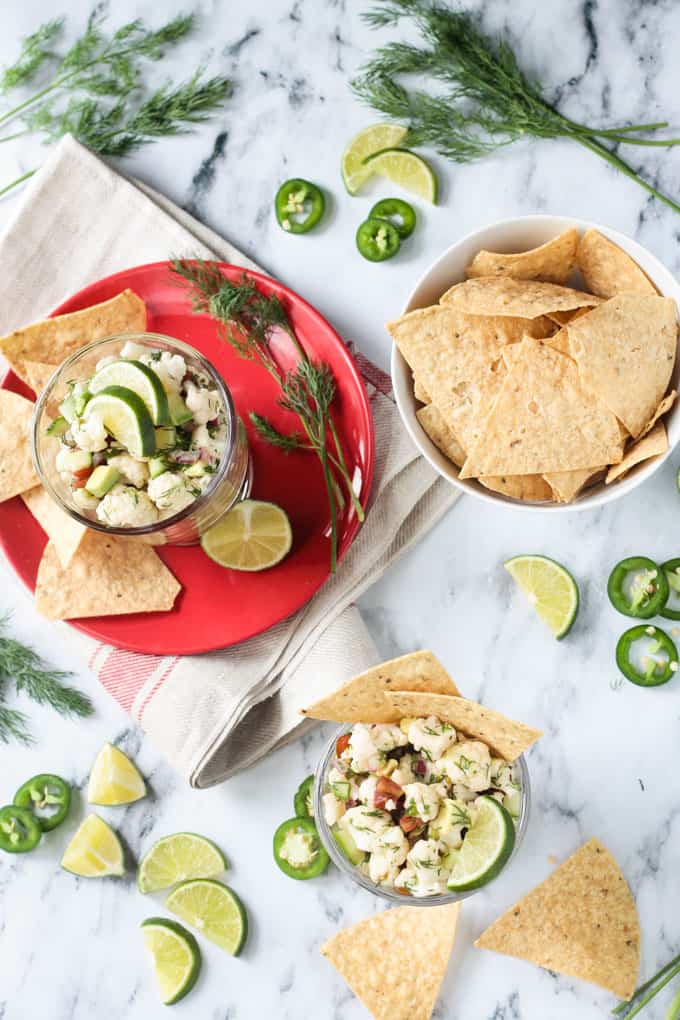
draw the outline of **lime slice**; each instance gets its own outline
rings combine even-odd
[[[509,859],[515,844],[515,828],[511,817],[502,805],[492,797],[483,796],[478,798],[472,811],[473,819],[470,827],[457,854],[448,882],[448,889],[459,892],[480,888],[497,876]]]
[[[109,806],[123,805],[137,801],[146,795],[146,787],[143,779],[136,767],[128,757],[117,748],[107,743],[98,754],[91,772],[87,793],[87,798],[90,803]]]
[[[527,595],[533,607],[558,640],[562,639],[569,631],[576,617],[579,606],[579,591],[575,580],[566,568],[550,558],[539,555],[522,555],[506,560],[504,566]]]
[[[123,848],[117,835],[103,820],[93,813],[85,818],[68,845],[61,860],[61,867],[76,875],[88,878],[123,875],[125,871]]]
[[[143,400],[133,390],[120,386],[109,386],[93,397],[86,406],[84,414],[86,419],[95,413],[101,418],[106,429],[135,457],[145,457],[152,456],[156,453],[155,433],[152,419]]]
[[[203,535],[201,542],[203,549],[208,556],[223,567],[252,572],[264,570],[278,564],[288,553],[292,545],[292,532],[289,520],[284,510],[272,503],[253,500],[246,500],[239,503]]]
[[[157,841],[144,856],[140,863],[137,878],[138,889],[143,893],[151,893],[168,888],[180,882],[190,879],[215,877],[228,868],[227,860],[216,845],[204,837],[191,833],[182,832],[167,836]]]
[[[177,923],[163,918],[152,917],[142,922],[141,926],[145,947],[152,954],[156,976],[163,1004],[169,1005],[177,1002],[186,996],[196,983],[201,967],[201,956],[199,947],[193,935]]]
[[[139,361],[119,360],[107,365],[96,373],[89,383],[89,390],[94,395],[111,386],[120,386],[129,389],[141,398],[150,414],[154,425],[160,426],[169,424],[168,398],[160,379],[151,368]]]
[[[344,184],[348,192],[353,195],[357,193],[363,184],[372,176],[375,171],[368,168],[365,162],[368,158],[385,149],[393,149],[400,145],[408,132],[404,126],[385,123],[377,123],[366,128],[354,136],[344,151],[341,162],[341,170]]]
[[[245,908],[234,892],[219,882],[209,879],[195,879],[181,884],[169,895],[166,904],[167,909],[198,930],[208,939],[232,955],[239,955],[247,937],[248,926]]]
[[[386,177],[409,192],[433,204],[437,202],[438,184],[436,175],[428,163],[421,157],[412,152],[396,149],[390,149],[379,153],[369,158],[366,164],[366,169],[370,169],[372,174],[378,174]]]

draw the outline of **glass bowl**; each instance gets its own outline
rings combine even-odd
[[[205,532],[238,501],[248,496],[252,482],[252,468],[244,426],[236,414],[230,392],[216,369],[192,347],[178,340],[161,334],[142,332],[116,335],[96,341],[80,349],[63,362],[50,378],[36,404],[33,417],[31,433],[33,460],[42,485],[64,512],[84,526],[100,532],[157,544],[188,545],[197,543]],[[179,512],[149,525],[130,527],[109,526],[75,505],[69,485],[62,480],[55,463],[58,446],[56,439],[47,435],[46,428],[58,414],[59,405],[69,393],[67,383],[88,380],[94,373],[96,364],[104,357],[118,355],[126,341],[138,342],[149,348],[181,355],[189,367],[206,375],[220,395],[223,404],[227,435],[224,452],[218,468],[204,492]]]
[[[322,798],[327,774],[335,755],[336,740],[342,735],[351,731],[352,725],[345,725],[334,733],[319,763],[315,776],[313,801],[315,821],[322,842],[330,858],[338,869],[365,890],[393,904],[404,906],[439,906],[463,900],[489,887],[498,876],[479,889],[420,897],[414,897],[374,883],[346,858],[339,848],[325,819]],[[520,847],[527,828],[530,809],[530,784],[528,768],[524,756],[520,756],[516,762],[519,767],[522,796],[520,814],[516,827],[516,835],[514,848],[500,875],[512,860]]]

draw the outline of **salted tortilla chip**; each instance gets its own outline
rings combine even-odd
[[[26,360],[23,364],[23,378],[36,395],[39,396],[57,367],[56,365]]]
[[[614,856],[596,839],[591,839],[554,871],[550,876],[487,928],[475,942],[476,946],[515,957],[567,976],[594,983],[628,1001],[636,987],[640,958],[640,929],[635,901]]]
[[[653,457],[659,456],[667,451],[668,447],[667,433],[663,423],[659,422],[649,433],[635,442],[626,452],[621,462],[611,467],[607,473],[605,480],[607,485],[614,481],[623,477],[636,465]]]
[[[663,399],[650,420],[640,434],[640,438],[644,437],[656,425],[657,421],[671,409],[677,398],[677,391],[671,390]]]
[[[22,494],[22,499],[53,544],[59,561],[63,568],[68,567],[80,544],[87,529],[82,525],[70,518],[41,486],[36,487]]]
[[[484,742],[498,755],[509,761],[513,761],[528,750],[542,735],[542,731],[536,730],[522,723],[512,720],[497,712],[461,697],[443,694],[389,690],[383,696],[395,711],[394,720],[400,720],[405,717],[424,717],[433,716],[450,723],[458,730],[473,738]]]
[[[480,250],[465,270],[467,278],[498,276],[511,277],[517,279],[546,281],[561,284],[565,283],[576,263],[576,254],[579,238],[578,231],[574,228],[570,228],[539,247],[524,252],[508,254]]]
[[[571,353],[577,362],[584,385],[598,395],[635,438],[649,421],[668,388],[677,352],[676,302],[669,298],[619,293],[586,316],[567,324]]]
[[[461,696],[454,682],[437,658],[429,650],[420,650],[385,662],[358,675],[334,692],[301,711],[306,717],[343,723],[361,722],[366,723],[379,723],[398,722],[402,717],[394,712],[385,700],[385,692],[390,690],[421,691]]]
[[[459,903],[430,907],[397,907],[384,911],[339,932],[322,946],[320,952],[335,968],[375,1020],[430,1020],[453,947],[460,908]]]
[[[418,378],[414,377],[414,397],[420,402],[424,404],[429,404],[431,401],[429,394],[423,382]]]
[[[605,470],[606,466],[597,467],[561,472],[553,472],[545,474],[544,478],[550,487],[556,500],[565,503],[573,501],[582,489],[601,472]]]
[[[458,467],[461,467],[466,457],[465,452],[453,433],[448,427],[441,414],[435,405],[429,404],[416,412],[416,417],[424,430],[432,441],[444,455]]]
[[[555,312],[596,305],[602,300],[593,295],[550,283],[528,280],[517,280],[507,277],[478,277],[455,285],[440,298],[442,305],[456,308],[471,315],[520,317],[532,319]]]
[[[25,365],[26,361],[57,365],[71,354],[92,341],[120,333],[145,331],[146,325],[146,305],[133,291],[126,289],[115,297],[91,307],[38,322],[18,330],[0,339],[0,351],[6,358],[17,375],[28,382]]]
[[[591,310],[588,306],[584,308],[578,308],[567,311],[558,311],[549,313],[548,317],[559,326],[563,326],[574,319],[586,314]]]
[[[658,292],[647,276],[632,258],[618,246],[595,229],[590,229],[585,232],[578,245],[577,256],[578,265],[587,287],[591,292],[605,298],[624,292],[655,296]]]
[[[552,499],[552,489],[543,476],[535,474],[521,475],[495,476],[481,477],[477,480],[486,488],[514,499],[535,502],[542,502]]]
[[[622,443],[616,418],[595,395],[584,390],[574,361],[540,341],[525,340],[519,357],[505,380],[496,402],[487,419],[477,444],[471,450],[461,472],[460,478],[505,474],[537,474],[591,467],[595,464],[611,464],[622,460]]]
[[[0,503],[37,485],[39,481],[33,466],[30,441],[30,428],[34,404],[23,397],[8,390],[0,389]]]
[[[36,588],[36,607],[41,614],[52,620],[166,611],[171,609],[181,586],[151,547],[132,540],[105,535],[88,529],[66,570],[62,567],[53,542],[47,544],[39,566]]]

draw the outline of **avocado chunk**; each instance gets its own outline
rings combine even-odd
[[[178,426],[183,424],[191,420],[193,415],[180,395],[176,393],[169,393],[168,398],[169,414],[173,425]]]
[[[51,424],[47,427],[46,432],[49,435],[55,437],[60,437],[68,431],[69,427],[69,423],[66,418],[60,415],[53,420]]]
[[[365,861],[366,855],[364,851],[359,850],[352,836],[347,829],[342,828],[337,824],[331,828],[331,832],[339,848],[344,855],[353,865],[357,865]]]
[[[429,834],[430,838],[440,840],[446,843],[459,842],[460,826],[471,826],[470,814],[465,803],[461,801],[452,799],[445,799],[442,803],[438,815],[430,824]]]
[[[155,429],[156,441],[156,447],[158,451],[168,449],[174,447],[176,440],[176,431],[174,427],[170,426],[168,427],[159,427]]]
[[[108,465],[98,465],[94,470],[88,479],[85,486],[86,490],[94,496],[98,498],[103,498],[106,494],[118,481],[120,477],[120,473],[115,467]]]
[[[148,463],[150,477],[153,479],[164,473],[168,470],[168,461],[162,456],[157,456],[150,459]]]
[[[60,470],[69,471],[73,473],[86,469],[92,466],[92,453],[80,450],[70,450],[62,455]]]
[[[189,467],[185,469],[185,474],[190,477],[200,477],[206,474],[206,466],[204,462],[199,460],[194,464]]]

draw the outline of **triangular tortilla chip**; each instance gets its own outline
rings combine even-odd
[[[475,942],[476,946],[519,958],[550,970],[596,984],[627,1000],[635,989],[639,967],[640,949],[640,931],[635,901],[615,859],[597,839],[591,839],[554,871],[550,876],[491,925]]]
[[[406,717],[426,717],[432,715],[450,723],[468,736],[486,743],[495,753],[508,761],[513,761],[525,752],[542,736],[542,732],[510,719],[500,713],[458,696],[389,690],[383,695],[393,710],[392,719],[396,721]]]
[[[571,502],[592,478],[601,472],[605,470],[605,466],[568,471],[547,473],[544,478],[558,502]]]
[[[0,389],[0,503],[37,485],[39,480],[35,472],[32,459],[30,439],[30,428],[34,404],[23,397],[8,390]]]
[[[658,293],[655,287],[633,259],[619,247],[595,229],[590,229],[585,232],[578,245],[577,256],[578,265],[587,287],[591,292],[605,298],[610,298],[616,294],[626,292],[647,295],[654,295]]]
[[[677,313],[675,301],[669,298],[620,293],[587,315],[571,322],[567,326],[572,357],[576,359],[583,384],[598,395],[634,437],[638,436],[650,419],[668,388],[677,352]]]
[[[668,447],[667,433],[663,423],[659,422],[650,432],[631,446],[625,453],[622,461],[609,469],[605,481],[607,485],[614,481],[623,477],[636,465],[653,457],[659,456],[667,451]]]
[[[552,499],[553,494],[550,486],[541,475],[535,474],[526,474],[528,475],[486,476],[478,479],[481,485],[490,490],[504,495],[510,498],[533,502],[543,502]]]
[[[529,280],[535,279],[560,284],[565,283],[576,263],[576,254],[579,238],[578,231],[574,228],[570,228],[539,247],[524,252],[508,254],[480,250],[465,270],[467,278],[479,277],[500,276]]]
[[[23,362],[23,377],[29,386],[38,397],[51,376],[56,371],[57,365],[27,360]]]
[[[452,950],[460,908],[459,902],[442,906],[426,907],[396,907],[375,915],[339,932],[321,947],[321,954],[333,965],[375,1020],[427,1020],[431,1017]]]
[[[640,438],[644,437],[656,424],[659,419],[668,412],[675,402],[677,398],[677,394],[675,390],[671,390],[663,399],[654,413],[652,417],[640,434]]]
[[[166,611],[171,609],[181,586],[150,546],[132,540],[107,535],[88,529],[67,569],[62,568],[52,541],[47,544],[39,566],[36,588],[36,607],[41,614],[52,620]]]
[[[420,424],[429,437],[442,453],[458,467],[462,466],[466,456],[465,452],[453,433],[448,427],[441,414],[435,405],[428,404],[416,412],[416,416]]]
[[[429,404],[431,400],[430,396],[423,382],[418,378],[414,377],[414,396],[421,404]]]
[[[387,690],[422,691],[461,696],[458,688],[437,658],[429,650],[421,650],[387,661],[360,674],[337,690],[302,711],[306,717],[342,723],[360,722],[367,723],[382,723],[397,722],[403,717],[390,708],[384,697]]]
[[[57,556],[62,567],[66,568],[75,554],[84,536],[87,529],[67,515],[40,485],[22,494],[22,498],[24,502],[54,545]]]
[[[596,296],[554,284],[528,280],[517,280],[507,277],[478,277],[455,285],[441,297],[440,304],[450,306],[472,315],[521,317],[531,319],[558,311],[564,311],[576,308],[598,305],[602,299]]]

